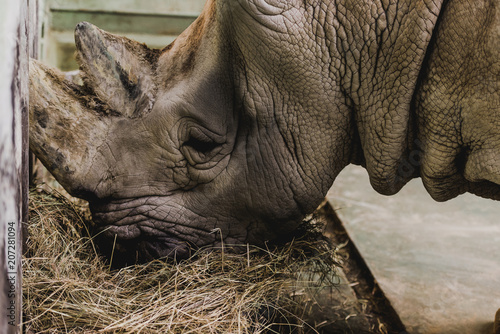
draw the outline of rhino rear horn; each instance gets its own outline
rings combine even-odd
[[[85,82],[103,102],[107,103],[110,108],[123,115],[132,118],[138,117],[152,109],[156,91],[154,80],[155,64],[159,55],[158,51],[150,49],[145,45],[129,39],[108,33],[87,22],[82,22],[77,25],[75,32],[75,38],[78,59]]]

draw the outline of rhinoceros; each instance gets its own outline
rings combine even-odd
[[[295,231],[303,218],[321,203],[340,171],[351,162],[366,167],[373,188],[385,196],[397,193],[411,178],[421,177],[428,192],[436,201],[445,201],[465,192],[500,200],[500,0],[401,0],[397,1],[335,0],[208,0],[200,17],[172,43],[160,51],[104,31],[86,22],[76,26],[75,38],[83,85],[75,84],[58,71],[33,60],[30,66],[30,148],[70,194],[88,200],[99,234],[127,254],[142,260],[167,256],[186,257],[193,247],[254,243],[259,245]]]

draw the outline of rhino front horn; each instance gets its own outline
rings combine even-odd
[[[156,92],[156,86],[153,79],[154,70],[160,51],[150,49],[145,45],[129,39],[108,33],[87,22],[82,22],[77,25],[75,32],[75,38],[78,58],[85,83],[90,87],[101,100],[106,102],[111,109],[120,114],[132,118],[136,118],[152,109]]]
[[[105,143],[105,139],[111,120],[106,114],[105,110],[96,110],[88,107],[94,102],[86,100],[78,86],[66,80],[63,74],[31,59],[29,68],[30,90],[29,121],[30,148],[64,188],[71,194],[75,196],[86,197],[86,193],[91,193],[99,183],[102,175],[92,172],[99,163],[97,149]],[[102,171],[107,166],[99,166]]]

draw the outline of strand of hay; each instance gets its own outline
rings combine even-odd
[[[167,260],[159,260],[143,265],[127,267],[118,271],[109,269],[109,264],[99,256],[86,230],[89,223],[79,208],[59,195],[55,197],[43,192],[32,192],[30,199],[30,221],[28,243],[28,256],[23,259],[23,284],[25,327],[27,333],[213,333],[316,332],[304,320],[313,302],[311,295],[301,290],[305,286],[312,289],[326,285],[332,286],[331,277],[337,262],[334,248],[324,241],[303,239],[291,242],[271,250],[247,246],[247,253],[238,255],[222,252],[199,252],[192,259],[178,263]],[[318,279],[304,279],[304,268]]]

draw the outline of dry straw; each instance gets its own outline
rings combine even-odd
[[[278,247],[264,249],[248,246],[246,254],[237,255],[222,251],[200,251],[192,259],[176,263],[168,259],[111,271],[107,262],[99,256],[91,239],[85,231],[89,223],[81,209],[60,196],[55,196],[42,192],[32,192],[30,202],[30,219],[28,245],[28,253],[23,263],[24,278],[23,283],[25,327],[27,333],[244,333],[291,332],[296,333],[315,332],[313,324],[307,323],[314,301],[314,290],[320,286],[331,285],[336,259],[334,248],[316,235],[294,240]]]

